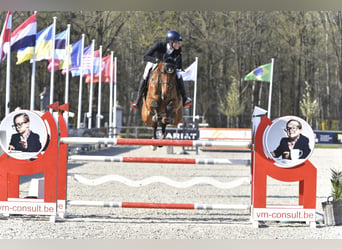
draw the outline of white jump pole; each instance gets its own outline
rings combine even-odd
[[[205,158],[200,159],[192,158],[175,158],[153,157],[132,157],[116,156],[118,157],[112,156],[102,156],[80,155],[70,155],[67,160],[80,161],[92,161],[109,162],[144,163],[151,163],[174,164],[185,164],[208,165],[217,165],[221,164],[228,165],[230,164],[235,165],[250,165],[250,159],[233,159],[213,158],[209,158],[205,159]]]

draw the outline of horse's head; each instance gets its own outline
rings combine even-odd
[[[173,74],[175,72],[177,65],[176,66],[176,61],[177,59],[170,56],[166,56],[165,58],[164,56],[162,63],[164,70],[167,74]]]
[[[175,89],[176,81],[176,80],[177,58],[174,58],[170,56],[167,56],[163,58],[163,60],[160,65],[161,67],[160,84],[161,82],[161,96],[162,100],[167,100],[173,98],[173,94],[176,93],[176,87]]]

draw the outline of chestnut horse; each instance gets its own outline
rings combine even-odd
[[[156,67],[152,69],[148,84],[148,90],[146,96],[143,100],[142,111],[142,119],[147,126],[151,126],[153,130],[153,139],[157,139],[156,133],[158,125],[161,126],[162,134],[160,139],[164,139],[166,135],[165,134],[166,127],[168,124],[172,125],[176,125],[183,119],[183,101],[181,95],[177,92],[176,64],[176,59],[169,57],[158,63]]]

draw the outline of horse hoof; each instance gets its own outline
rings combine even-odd
[[[152,146],[152,150],[155,151],[157,148],[157,146]]]

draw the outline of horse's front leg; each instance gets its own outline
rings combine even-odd
[[[166,128],[167,124],[165,123],[166,124],[163,123],[161,127],[162,128],[162,132],[161,139],[165,139],[166,137]]]
[[[160,118],[158,112],[158,108],[159,106],[157,101],[156,100],[152,100],[151,105],[151,110],[152,120],[154,123],[158,123],[158,122]]]
[[[151,113],[152,117],[152,122],[154,123],[158,123],[159,119],[160,119],[157,109],[153,108],[152,111],[152,115]]]
[[[167,124],[166,123],[162,123],[161,126],[161,133],[162,131],[160,138],[161,140],[166,138],[166,128]],[[158,147],[163,147],[163,145],[159,145]],[[154,149],[154,151],[156,147],[155,145]]]
[[[169,124],[173,124],[175,119],[174,118],[175,112],[174,114],[175,104],[172,100],[166,107],[166,111],[167,123]]]
[[[157,134],[156,136],[157,132],[156,134],[157,130],[157,126],[153,125],[152,128],[152,139],[157,139]]]
[[[152,139],[157,139],[157,124],[154,124],[152,127]],[[155,151],[157,148],[157,146],[155,145],[152,146],[153,151]]]

